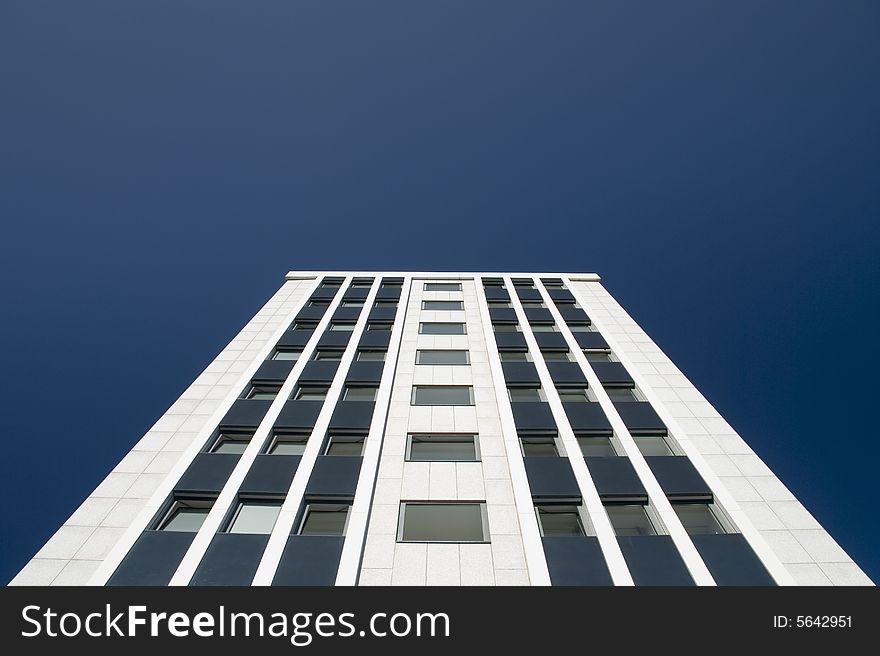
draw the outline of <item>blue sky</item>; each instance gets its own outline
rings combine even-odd
[[[798,0],[721,2],[335,2],[41,2],[9,0],[0,7],[0,284],[5,310],[0,329],[5,456],[0,462],[0,580],[10,578],[280,284],[287,269],[358,268],[598,271],[613,294],[874,579],[878,579],[876,398],[880,181],[880,8],[875,2]]]

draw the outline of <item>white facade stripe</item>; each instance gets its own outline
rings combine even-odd
[[[718,477],[688,440],[682,438],[685,434],[676,419],[667,411],[663,402],[639,372],[637,368],[607,329],[602,331],[601,320],[596,320],[592,306],[567,279],[567,285],[575,298],[588,314],[596,328],[601,331],[607,343],[667,427],[668,431],[713,492],[716,502],[733,520],[767,570],[779,585],[794,585],[794,580],[758,532]],[[634,450],[648,469],[647,464],[627,432],[627,451]],[[578,348],[578,352],[585,365],[589,365]],[[700,558],[694,547],[691,557]],[[668,512],[675,514],[670,505]],[[664,513],[663,518],[665,523],[667,513]],[[675,521],[680,525],[676,516]]]
[[[219,531],[233,503],[237,501],[239,489],[249,470],[259,453],[285,403],[289,399],[301,373],[309,361],[324,331],[329,324],[333,313],[340,304],[346,288],[352,282],[350,277],[345,280],[309,339],[307,344],[258,427],[246,450],[242,454],[205,520],[170,581],[169,586],[184,586],[189,584],[216,533]]]
[[[377,277],[374,280],[344,352],[325,400],[292,481],[256,572],[252,584],[256,586],[271,585],[303,500],[306,487],[310,478],[337,403],[341,397],[347,374],[351,364],[355,357],[359,342],[367,324],[369,314],[381,283],[381,278]],[[346,279],[339,297],[341,299],[352,279]],[[330,308],[325,316],[329,320],[336,308]],[[323,331],[315,330],[318,338]]]
[[[508,396],[502,365],[497,347],[484,288],[480,278],[476,278],[475,282],[483,327],[483,332],[487,345],[488,356],[502,428],[504,445],[510,470],[510,477],[521,530],[524,551],[531,584],[538,586],[549,586],[551,582],[528,480],[512,410]]]
[[[262,363],[274,349],[278,341],[307,302],[312,293],[320,284],[320,278],[310,284],[308,291],[291,311],[272,336],[255,356],[252,362],[239,376],[238,381],[204,426],[187,450],[167,475],[162,483],[155,491],[143,509],[132,522],[123,535],[92,576],[87,584],[100,586],[105,584],[122,561],[136,541],[171,494],[178,481],[208,440]]]

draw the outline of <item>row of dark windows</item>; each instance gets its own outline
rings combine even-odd
[[[579,366],[533,279],[514,279],[512,291],[507,289],[502,279],[483,279],[494,332],[552,582],[556,584],[609,584],[611,579],[582,501],[580,490],[558,434],[558,430],[509,296],[514,292],[519,299],[606,512],[637,584],[689,584],[693,582],[657,515],[648,502],[648,495]],[[714,503],[713,494],[686,457],[680,456],[664,425],[645,399],[561,279],[542,279],[542,283],[592,369],[596,373],[687,532],[697,544],[700,540],[734,537],[732,524]],[[764,568],[756,568],[755,582],[767,582]],[[755,557],[746,543],[745,551],[754,564]]]

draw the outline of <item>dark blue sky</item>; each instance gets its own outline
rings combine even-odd
[[[598,271],[616,297],[874,579],[878,579],[876,386],[880,226],[880,6],[871,0],[694,2],[477,1],[61,2],[7,0],[0,5],[0,271],[4,456],[0,462],[0,581],[10,578],[280,284],[289,268],[365,268]]]

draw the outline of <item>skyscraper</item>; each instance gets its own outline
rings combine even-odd
[[[143,437],[12,581],[13,585],[871,585],[869,579],[603,287],[596,274],[293,272],[266,304]]]

